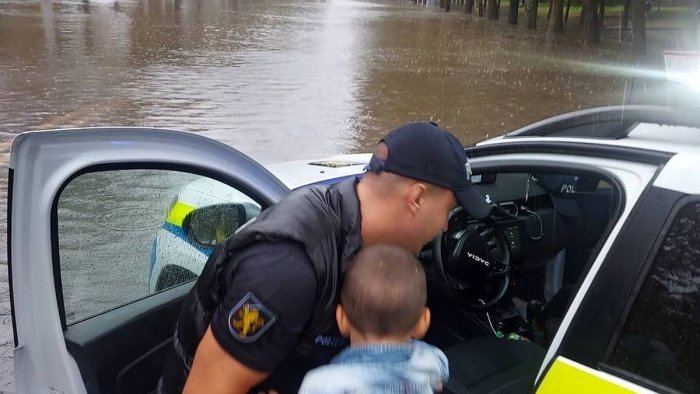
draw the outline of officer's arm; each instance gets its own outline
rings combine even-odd
[[[228,394],[247,393],[255,386],[264,380],[270,374],[251,369],[235,359],[221,347],[212,334],[211,327],[209,327],[203,337],[197,348],[192,367],[185,385],[183,394],[208,393],[215,394],[224,393]]]

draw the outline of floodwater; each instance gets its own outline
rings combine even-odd
[[[21,131],[69,127],[113,125],[163,127],[199,133],[231,145],[263,163],[369,150],[384,132],[408,120],[433,120],[455,133],[464,144],[471,144],[554,114],[605,104],[622,104],[631,80],[635,59],[610,40],[595,48],[583,47],[571,37],[548,42],[541,33],[465,15],[457,7],[448,15],[435,6],[419,6],[412,1],[218,0],[26,1],[0,0],[0,163],[3,169],[0,179],[0,254],[5,262],[7,160],[13,136]],[[7,297],[7,274],[3,265],[0,274],[0,391],[13,391],[11,322]]]

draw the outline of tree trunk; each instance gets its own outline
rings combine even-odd
[[[451,8],[451,0],[445,0],[445,12],[449,12]]]
[[[497,0],[488,0],[488,20],[498,20],[499,18],[499,8]]]
[[[600,42],[600,29],[597,11],[597,0],[583,0],[582,8],[582,12],[584,16],[584,42],[588,44],[592,44]]]
[[[700,11],[700,0],[695,0],[696,17],[692,18],[691,27],[691,37],[695,38],[696,46],[695,50],[700,50],[700,31],[699,27],[700,23],[700,13],[697,11]]]
[[[633,52],[637,55],[642,55],[646,54],[646,40],[645,23],[644,0],[633,0],[631,6],[632,39],[632,44]]]
[[[477,2],[477,16],[482,17],[484,16],[484,1],[486,0],[476,0]]]
[[[537,23],[537,16],[538,0],[526,0],[526,10],[527,28],[532,29],[536,29]]]
[[[518,11],[518,6],[519,0],[510,0],[509,9],[508,20],[509,24],[513,25],[517,25]]]
[[[564,22],[568,22],[570,8],[571,4],[571,0],[567,0],[566,7],[565,15],[564,18]]]
[[[474,0],[466,0],[465,7],[465,13],[469,14],[473,14]]]
[[[551,0],[551,5],[552,13],[549,19],[547,30],[547,35],[554,34],[559,34],[563,33],[563,7],[564,5],[563,0]]]
[[[631,4],[631,0],[624,0],[624,3],[622,16],[621,29],[622,31],[626,31],[629,27],[630,12]]]
[[[606,4],[606,0],[598,0],[600,1],[599,14],[599,24],[602,28],[604,26],[605,8]]]
[[[549,20],[551,16],[552,10],[553,1],[551,0],[549,0],[549,4],[547,16],[547,20]]]

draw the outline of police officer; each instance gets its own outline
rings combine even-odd
[[[296,191],[276,205],[265,210],[257,218],[223,243],[208,260],[201,275],[185,301],[175,329],[172,355],[167,359],[159,387],[160,392],[213,393],[244,393],[252,391],[296,392],[306,371],[328,361],[347,344],[339,334],[334,317],[344,263],[363,245],[385,243],[398,245],[416,253],[446,227],[449,212],[459,203],[475,218],[484,218],[490,210],[483,195],[469,182],[464,148],[453,135],[434,123],[408,123],[392,131],[380,141],[362,178],[327,186],[311,187]]]

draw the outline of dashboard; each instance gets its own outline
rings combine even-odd
[[[521,265],[526,267],[535,262],[555,254],[564,247],[568,233],[566,219],[557,213],[548,192],[539,183],[537,177],[529,173],[491,173],[474,175],[470,179],[484,195],[486,199],[493,207],[491,217],[506,239],[511,255],[513,267],[517,269]],[[448,223],[448,233],[479,232],[485,223],[469,217],[465,212],[452,217]],[[489,239],[487,243],[497,257],[498,255],[496,239]]]

